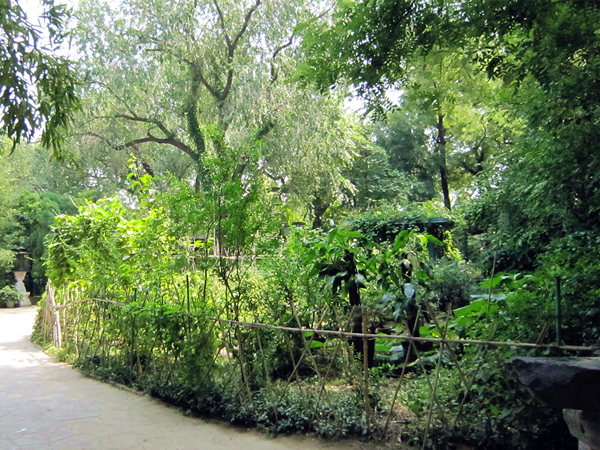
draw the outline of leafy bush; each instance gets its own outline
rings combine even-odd
[[[21,293],[17,290],[15,286],[9,285],[0,289],[0,304],[6,305],[9,302],[20,303],[23,297]]]
[[[432,427],[427,439],[426,448],[455,448],[460,444],[482,449],[498,450],[503,449],[577,449],[576,440],[569,434],[560,410],[554,410],[538,402],[521,384],[506,373],[501,362],[519,353],[509,349],[496,349],[483,352],[476,350],[467,352],[461,359],[462,370],[468,375],[468,381],[473,383],[470,393],[466,396],[464,386],[456,375],[456,368],[449,365],[441,370],[439,389],[435,392],[438,400],[444,407],[448,427],[438,426]],[[408,403],[417,420],[407,426],[405,438],[414,445],[421,445],[424,431],[424,423],[431,405],[431,393],[423,377],[411,382]]]
[[[0,288],[14,283],[14,277],[11,271],[13,268],[16,258],[15,252],[11,250],[5,249],[0,248]]]
[[[428,284],[428,290],[425,294],[427,300],[437,306],[440,311],[446,311],[448,305],[452,305],[453,309],[468,305],[471,300],[471,295],[474,291],[475,286],[479,280],[480,274],[473,265],[466,264],[456,260],[450,259],[442,259],[433,265],[434,278]]]
[[[600,236],[596,233],[581,232],[572,234],[554,242],[550,250],[540,258],[540,266],[537,272],[537,276],[546,280],[544,288],[550,304],[553,300],[556,290],[556,277],[560,278],[563,309],[563,341],[572,345],[597,345],[600,341],[600,289]]]
[[[58,217],[49,245],[48,273],[52,276],[59,302],[68,287],[70,302],[93,298],[105,301],[78,304],[78,320],[71,321],[61,354],[87,372],[140,389],[197,414],[223,418],[237,424],[256,425],[272,432],[313,431],[324,436],[364,435],[374,431],[366,422],[361,361],[356,357],[364,347],[322,335],[253,328],[238,324],[245,321],[291,327],[362,330],[361,316],[350,314],[354,306],[379,311],[384,327],[372,321],[370,331],[400,329],[400,319],[424,336],[441,337],[443,331],[423,320],[426,304],[459,306],[451,316],[439,315],[438,322],[448,321],[448,338],[535,340],[544,321],[551,321],[553,267],[559,259],[568,297],[585,281],[579,273],[591,278],[584,304],[593,319],[593,281],[598,274],[589,258],[584,266],[557,250],[535,275],[500,274],[480,287],[481,298],[469,303],[472,285],[480,274],[470,265],[451,259],[439,261],[433,269],[426,261],[426,245],[438,239],[401,229],[391,241],[373,242],[359,232],[337,227],[324,234],[314,230],[295,229],[285,239],[277,233],[278,218],[270,218],[228,177],[224,196],[194,192],[189,186],[173,184],[165,194],[149,190],[151,180],[139,178],[134,208],[115,198],[81,206],[79,215]],[[405,416],[410,417],[411,439],[420,440],[431,404],[431,370],[441,363],[438,397],[450,417],[460,414],[457,424],[443,421],[436,408],[426,448],[449,448],[465,442],[484,449],[548,447],[558,420],[555,414],[536,403],[503,372],[502,361],[516,352],[454,345],[455,355],[430,343],[426,349],[419,345],[421,359],[410,362],[407,388],[400,395]],[[408,347],[405,340],[389,341],[382,337],[373,341],[382,367],[371,369],[369,396],[374,416],[380,423],[385,419],[395,380]],[[474,384],[467,395],[456,363]]]

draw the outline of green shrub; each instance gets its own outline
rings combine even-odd
[[[519,382],[507,374],[501,362],[517,354],[511,349],[496,349],[483,352],[475,350],[464,355],[461,361],[462,370],[469,375],[469,381],[474,380],[470,394],[465,398],[465,389],[456,374],[456,368],[448,366],[441,370],[440,383],[436,395],[440,403],[444,406],[445,414],[450,426],[439,426],[439,422],[435,421],[428,436],[426,448],[448,449],[455,448],[460,444],[480,449],[498,450],[519,449],[576,449],[576,441],[568,432],[560,410],[554,410],[536,401]],[[411,382],[408,405],[417,418],[405,429],[407,439],[414,445],[421,445],[427,416],[431,402],[431,393],[425,380],[421,377]],[[438,406],[433,409],[438,412]],[[459,408],[461,412],[457,419]]]
[[[15,302],[15,304],[20,303],[23,297],[21,293],[17,290],[15,286],[9,285],[0,289],[0,304],[6,305],[9,301]]]
[[[463,263],[453,259],[442,259],[434,264],[433,268],[434,278],[428,284],[428,290],[425,294],[427,300],[434,304],[441,311],[446,311],[448,305],[452,305],[453,309],[468,305],[471,301],[471,296],[480,277],[479,271],[472,265]]]

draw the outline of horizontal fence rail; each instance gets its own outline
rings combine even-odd
[[[374,338],[379,339],[400,340],[418,342],[479,345],[501,346],[531,349],[542,349],[553,348],[559,350],[579,352],[592,352],[600,350],[600,347],[581,346],[563,345],[559,346],[551,344],[528,343],[507,341],[493,341],[461,339],[452,339],[421,337],[406,335],[358,333],[323,329],[299,328],[272,325],[260,323],[239,321],[210,317],[209,319],[215,321],[243,327],[303,333],[315,333],[319,335],[325,335],[341,337],[355,337],[371,339]],[[119,306],[125,306],[126,304],[110,300],[93,298],[78,301],[73,303],[53,306],[53,310],[58,310],[71,307],[89,302],[103,302]],[[193,314],[183,313],[185,315],[193,316]]]

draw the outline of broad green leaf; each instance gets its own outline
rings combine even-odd
[[[337,235],[339,230],[338,228],[332,228],[329,232],[327,236],[327,245],[331,245],[331,244]]]
[[[336,276],[331,276],[326,278],[325,288],[327,289],[331,289],[333,286],[334,281],[335,283]]]
[[[442,246],[444,245],[443,242],[434,236],[427,234],[426,237],[427,241],[432,242],[437,245]]]
[[[487,301],[483,299],[475,301],[464,307],[458,308],[453,311],[454,317],[461,317],[484,311],[487,309]]]
[[[419,332],[421,336],[426,337],[432,336],[437,334],[437,330],[435,326],[425,325],[420,327],[419,328]]]
[[[403,230],[396,236],[392,250],[393,253],[397,253],[400,249],[404,247],[408,241],[408,239],[410,232],[407,230]]]
[[[319,348],[324,347],[325,344],[322,342],[316,340],[312,340],[310,344],[310,348]]]
[[[480,285],[481,288],[484,289],[494,288],[499,285],[502,281],[506,280],[510,280],[511,276],[499,275],[492,279],[488,279],[483,281]]]
[[[365,237],[362,233],[354,231],[351,231],[346,233],[346,236],[350,238],[363,238]]]

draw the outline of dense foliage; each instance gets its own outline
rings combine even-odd
[[[4,2],[0,8],[0,25],[2,36],[2,45],[0,51],[0,83],[2,90],[0,97],[1,133],[12,141],[11,152],[22,140],[29,141],[35,137],[37,131],[41,130],[41,142],[46,148],[51,148],[55,156],[59,156],[64,147],[65,135],[69,132],[73,117],[80,105],[76,96],[76,78],[69,61],[57,53],[62,42],[67,38],[65,25],[69,17],[69,10],[63,5],[55,5],[53,1],[47,0],[38,25],[32,23],[18,2]]]
[[[15,250],[28,249],[39,288],[49,276],[57,304],[75,303],[62,318],[62,342],[39,323],[38,338],[62,347],[56,351],[85,370],[139,388],[194,411],[276,431],[312,430],[326,436],[382,433],[388,412],[392,425],[386,431],[425,448],[567,448],[568,436],[557,413],[535,403],[503,370],[502,360],[526,352],[509,346],[496,349],[465,344],[452,346],[379,337],[364,344],[362,338],[285,332],[274,327],[410,334],[414,336],[598,346],[600,338],[599,255],[598,41],[600,5],[597,1],[512,0],[412,1],[403,0],[291,1],[86,0],[72,13],[78,27],[69,30],[65,8],[48,3],[45,17],[53,47],[71,32],[73,69],[41,40],[17,3],[12,3],[1,24],[10,42],[0,76],[6,78],[2,128],[12,143],[33,139],[41,128],[41,142],[18,147],[0,163],[0,287],[11,284]],[[557,342],[555,307],[558,285],[563,299],[562,342]],[[398,376],[403,380],[394,409],[391,405]],[[562,355],[560,349],[539,349],[530,354]],[[239,322],[259,323],[272,327],[258,331]],[[49,160],[60,148],[64,161]],[[76,98],[74,73],[81,80]]]

